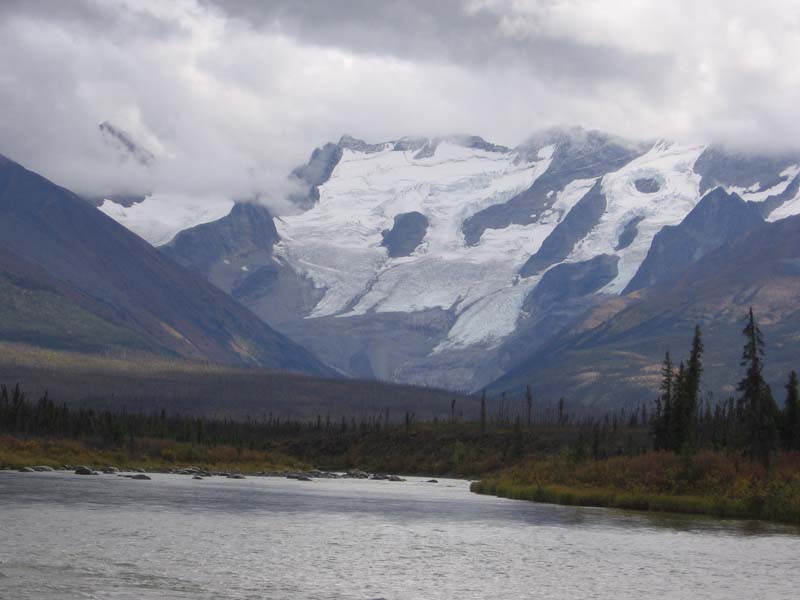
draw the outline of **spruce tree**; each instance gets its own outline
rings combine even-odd
[[[686,444],[686,433],[688,426],[685,422],[685,415],[688,413],[686,407],[688,403],[687,397],[686,370],[683,361],[681,361],[675,377],[671,404],[666,421],[668,423],[669,449],[678,452]]]
[[[800,393],[798,389],[798,378],[797,373],[793,370],[790,374],[789,379],[786,385],[787,394],[785,404],[783,419],[783,437],[784,447],[789,450],[800,450]]]
[[[768,467],[771,453],[775,448],[777,441],[777,418],[778,412],[769,387],[763,377],[764,339],[754,317],[751,307],[743,333],[746,339],[742,355],[741,366],[747,368],[745,376],[740,382],[737,389],[742,393],[741,401],[745,448],[750,457],[761,461]]]
[[[653,418],[652,429],[652,433],[654,440],[654,445],[656,450],[664,450],[670,448],[670,429],[672,425],[670,421],[672,410],[674,381],[675,375],[670,353],[666,352],[661,371],[662,377],[662,381],[660,387],[661,394],[656,400],[655,414]]]
[[[699,391],[703,367],[702,362],[703,346],[700,325],[695,325],[690,356],[685,369],[682,362],[676,382],[676,390],[671,419],[674,421],[672,445],[675,452],[691,452],[694,444]]]
[[[480,401],[480,434],[482,438],[485,435],[487,410],[486,401],[486,394],[485,389],[482,393]]]
[[[687,404],[685,409],[690,420],[694,418],[698,405],[699,391],[702,372],[703,368],[702,361],[702,356],[704,349],[702,341],[700,325],[696,325],[695,327],[691,350],[686,372],[685,385]]]
[[[527,425],[529,429],[532,424],[533,395],[531,390],[530,385],[526,385],[525,397],[526,401],[527,409]]]

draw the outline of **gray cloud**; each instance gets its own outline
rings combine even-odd
[[[258,195],[278,201],[286,192],[286,174],[316,146],[347,133],[374,141],[408,136],[471,132],[510,146],[539,129],[558,124],[578,124],[636,138],[667,137],[779,149],[794,146],[800,130],[794,111],[800,102],[800,10],[792,0],[676,2],[593,2],[581,0],[295,1],[215,0],[137,1],[123,0],[27,1],[7,0],[0,3],[0,151],[65,185],[88,194],[161,189],[187,194]],[[111,122],[156,157],[151,166],[122,159],[97,128],[104,121]]]

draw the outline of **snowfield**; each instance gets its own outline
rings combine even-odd
[[[683,146],[659,141],[650,151],[613,173],[608,174],[603,178],[602,187],[607,203],[607,208],[600,221],[575,248],[565,262],[581,262],[602,254],[615,255],[619,257],[617,277],[604,287],[600,293],[620,294],[634,276],[646,256],[655,235],[663,226],[679,224],[700,200],[699,189],[700,176],[694,172],[694,163],[704,150],[705,146]],[[625,225],[636,218],[641,219],[637,225],[637,234],[632,243],[621,251],[615,249]],[[637,190],[635,182],[641,179],[652,179],[659,183],[659,190],[653,193],[645,193]]]
[[[155,246],[159,246],[170,242],[178,232],[201,224],[218,220],[229,214],[235,202],[221,197],[202,197],[157,193],[129,207],[125,207],[106,199],[99,209],[107,215]]]
[[[543,238],[540,234],[520,228],[488,232],[478,246],[466,246],[460,226],[466,218],[490,205],[504,202],[529,187],[549,166],[552,147],[544,148],[534,162],[517,161],[517,153],[484,151],[442,142],[430,158],[413,159],[414,152],[392,151],[389,146],[382,152],[367,154],[347,150],[328,182],[320,188],[320,202],[306,213],[275,220],[282,240],[275,249],[294,269],[310,277],[326,293],[310,316],[348,316],[376,312],[412,312],[437,307],[462,313],[479,300],[511,285],[516,270]],[[411,256],[391,258],[381,244],[383,230],[392,228],[395,215],[413,211],[421,212],[430,222],[424,240]],[[517,314],[503,320],[501,335],[506,334]],[[488,323],[483,338],[494,334],[495,327]]]
[[[326,293],[309,317],[362,315],[371,312],[414,312],[436,307],[455,312],[456,322],[435,352],[486,344],[497,344],[515,331],[524,299],[541,279],[541,275],[521,279],[517,272],[597,180],[572,180],[558,195],[552,208],[537,216],[532,224],[485,230],[478,245],[466,246],[461,229],[465,219],[492,204],[502,203],[528,188],[550,165],[553,146],[543,148],[534,162],[519,162],[516,152],[489,152],[442,142],[431,158],[413,159],[413,152],[393,151],[388,144],[382,152],[364,153],[346,150],[329,181],[320,188],[320,203],[303,214],[280,219],[275,222],[282,239],[276,251],[297,271],[306,275]],[[704,147],[658,143],[648,153],[603,178],[602,187],[607,199],[607,209],[600,222],[567,258],[568,262],[584,261],[600,254],[615,254],[620,257],[618,277],[606,286],[605,293],[619,293],[631,279],[645,257],[653,237],[662,226],[678,224],[699,200],[699,177],[692,169]],[[394,215],[417,210],[428,218],[429,226],[424,240],[411,256],[391,259],[381,244],[381,232],[392,227]],[[641,219],[635,241],[623,250],[614,250],[625,224],[636,217]],[[639,193],[633,182],[645,178],[653,178],[661,185],[656,193]]]
[[[322,296],[305,318],[331,317],[342,318],[378,313],[412,313],[436,308],[451,312],[454,321],[448,332],[432,342],[434,356],[473,347],[492,348],[506,340],[518,327],[524,301],[544,274],[521,278],[519,270],[598,181],[606,200],[606,210],[585,236],[576,243],[564,262],[582,262],[604,254],[618,256],[618,275],[597,293],[618,294],[625,289],[646,257],[655,235],[665,226],[678,225],[700,200],[700,177],[694,166],[706,146],[660,142],[622,167],[597,178],[577,179],[549,192],[554,201],[543,213],[530,215],[532,223],[485,229],[477,245],[466,245],[462,229],[465,220],[488,207],[503,204],[524,191],[552,167],[556,148],[552,145],[520,152],[484,144],[474,148],[456,138],[441,140],[430,157],[416,149],[397,150],[395,145],[340,144],[342,155],[328,180],[319,187],[319,201],[304,213],[274,218],[280,238],[273,251],[279,261],[310,280]],[[197,198],[156,193],[128,209],[107,200],[99,209],[156,246],[167,243],[181,230],[224,217],[234,203],[219,197]],[[429,225],[421,242],[408,256],[390,258],[382,244],[384,231],[393,228],[395,216],[416,211],[425,216]],[[756,183],[745,188],[729,187],[748,201],[762,202],[785,192],[800,173],[800,164],[783,169],[781,182],[766,190]],[[772,211],[770,221],[800,214],[800,192]],[[627,245],[619,243],[622,232],[636,232]]]

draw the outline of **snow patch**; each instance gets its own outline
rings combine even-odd
[[[729,187],[727,191],[730,193],[735,193],[747,201],[760,202],[765,200],[771,196],[779,195],[785,191],[791,182],[800,172],[800,165],[792,165],[783,170],[779,175],[783,180],[776,185],[765,190],[759,191],[761,185],[758,182],[747,188]]]
[[[767,221],[772,222],[800,214],[800,191],[792,199],[788,200],[771,212],[767,217]]]
[[[125,207],[106,199],[98,209],[156,247],[170,242],[178,232],[201,224],[218,220],[229,214],[234,205],[232,201],[219,197],[202,197],[171,194],[157,194],[147,197],[141,202]]]

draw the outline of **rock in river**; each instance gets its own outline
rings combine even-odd
[[[97,475],[98,473],[89,468],[85,466],[79,466],[74,470],[75,474],[82,475]]]

